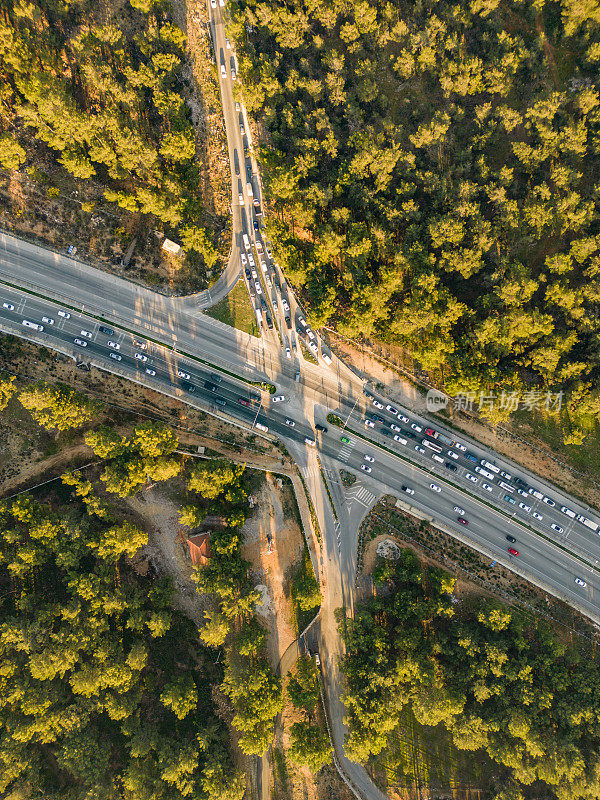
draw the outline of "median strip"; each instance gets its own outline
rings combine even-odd
[[[141,336],[150,342],[158,346],[197,362],[242,382],[250,386],[262,386],[261,382],[248,380],[222,367],[213,364],[206,360],[176,348],[171,345],[166,343],[147,334],[130,328],[103,315],[99,316],[91,312],[83,311],[79,308],[68,303],[49,298],[34,291],[29,289],[25,289],[4,279],[0,279],[0,283],[23,293],[35,297],[44,301],[62,305],[68,309],[76,313],[81,314],[93,319],[102,324],[108,322],[116,328],[127,333],[137,336]],[[272,393],[276,390],[268,389]]]
[[[529,532],[539,537],[600,575],[600,569],[583,557],[572,552],[559,543],[551,539],[542,532],[531,527],[527,523],[509,515],[502,509],[495,506],[465,489],[452,483],[445,478],[429,470],[426,466],[422,466],[411,461],[405,456],[392,450],[387,446],[374,442],[360,433],[349,428],[345,428],[347,432],[373,446],[377,447],[414,468],[455,490],[467,496],[471,499],[487,507],[492,511]]]

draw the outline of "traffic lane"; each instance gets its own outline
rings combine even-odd
[[[430,513],[432,508],[440,504],[429,496],[438,495],[429,488],[430,483],[436,484],[442,489],[437,498],[450,497],[455,505],[467,509],[485,524],[489,524],[490,515],[494,513],[494,518],[501,520],[502,526],[507,527],[514,523],[516,530],[524,530],[517,523],[529,524],[529,520],[521,520],[517,518],[508,519],[497,512],[471,498],[460,491],[460,487],[449,486],[438,480],[436,475],[423,474],[410,464],[396,460],[392,456],[375,449],[370,450],[367,444],[356,439],[356,444],[344,462],[347,467],[356,470],[358,474],[366,474],[361,467],[366,466],[371,469],[371,473],[366,473],[373,479],[394,487],[400,496],[408,497],[407,502],[413,503],[413,497],[402,492],[402,484],[415,488],[417,484],[425,493],[428,502],[421,509]],[[586,541],[574,532],[568,544],[550,529],[541,531],[546,538],[549,545],[555,544],[565,546],[587,560],[597,563],[600,556],[600,548],[595,540],[591,549]],[[339,453],[343,446],[322,440],[320,444],[322,451],[340,460]],[[365,452],[376,460],[371,462],[364,459]],[[415,503],[419,506],[423,497],[417,496]],[[454,523],[459,515],[455,514]]]
[[[552,519],[560,519],[557,514],[556,517],[552,516]],[[590,534],[590,535],[594,536],[595,534],[594,535],[591,531]],[[17,308],[19,307],[18,305]]]
[[[565,535],[571,537],[574,546],[584,549],[589,556],[596,558],[598,546],[594,533],[585,531],[583,533],[577,529],[565,527]],[[69,321],[59,318],[59,324],[63,325],[63,330],[69,329],[75,339],[81,335],[82,326],[93,331],[94,335],[98,335],[99,324],[95,321],[73,312]],[[30,309],[27,304],[27,297],[18,299],[14,298],[15,311],[3,309],[4,315],[17,321],[24,315],[36,317],[36,314],[41,321],[42,312],[52,313],[45,305]],[[176,383],[176,372],[181,363],[172,358],[166,366],[172,380]],[[194,365],[190,363],[189,368],[193,370],[198,380],[208,380],[210,376],[204,370],[200,370]],[[564,525],[564,520],[557,514],[548,514],[548,507],[545,511],[549,520],[555,520]],[[129,335],[117,330],[115,334],[117,339],[127,341]],[[520,515],[530,524],[536,526],[536,522],[529,518],[524,511],[519,510]],[[427,467],[435,470],[436,465],[426,458],[421,458]],[[223,388],[233,396],[238,391],[236,387],[227,387]],[[68,341],[68,337],[58,333],[53,333],[64,341]],[[110,354],[102,351],[95,351],[106,358],[110,358]],[[140,363],[128,364],[137,370],[141,370]],[[131,354],[135,352],[135,346],[131,342]],[[29,306],[35,306],[35,301],[29,300]],[[46,326],[48,335],[50,335],[50,326]],[[532,502],[528,496],[527,503]],[[546,526],[542,528],[545,532]]]
[[[447,487],[441,487],[440,494],[429,489],[429,479],[407,464],[403,475],[391,474],[387,471],[388,464],[380,463],[380,468],[386,470],[385,479],[391,489],[408,504],[441,521],[460,536],[470,539],[487,549],[504,562],[519,558],[522,565],[557,590],[565,587],[578,598],[587,600],[593,609],[598,610],[597,593],[600,586],[600,576],[572,555],[561,550],[532,532],[522,528],[516,521],[512,522],[477,505],[476,501],[462,495]],[[354,451],[353,457],[344,462],[344,467],[352,469],[367,479],[371,478],[378,482],[377,462],[368,464],[374,471],[366,477],[360,466],[365,463],[363,453]],[[576,576],[587,582],[585,589],[574,584]],[[414,494],[410,495],[402,491],[402,484],[414,489]],[[519,551],[519,556],[509,556],[508,547],[513,547]],[[468,520],[468,525],[464,526],[458,520],[459,515]],[[465,513],[460,515],[454,508],[460,507]],[[508,541],[507,535],[513,536],[515,543]],[[335,453],[328,452],[327,456],[335,458]]]
[[[137,324],[131,315],[125,318],[125,323],[119,317],[117,322],[113,322],[107,313],[101,313],[105,325],[136,325],[140,337],[162,338],[172,345],[196,350],[201,341],[203,348],[203,356],[220,360],[234,367],[239,367],[242,373],[256,373],[256,379],[269,379],[267,370],[274,364],[271,354],[264,350],[259,340],[242,333],[234,331],[233,338],[227,329],[220,330],[211,326],[201,314],[197,315],[195,323],[189,324],[192,318],[182,315],[187,324],[179,329],[179,336],[172,333],[169,325],[149,323]],[[18,310],[24,298],[27,311],[22,316],[33,316],[34,321],[40,322],[43,315],[54,317],[58,322],[58,311],[65,306],[56,300],[42,300],[26,293],[2,286],[0,296],[9,297]],[[73,318],[80,313],[80,320],[87,319],[92,326],[96,321],[77,311],[68,309]],[[189,328],[187,337],[180,332]],[[255,366],[248,366],[251,361]],[[205,336],[207,330],[209,335]]]
[[[514,477],[519,477],[535,488],[554,498],[557,503],[576,509],[576,505],[580,512],[600,525],[600,516],[586,506],[565,494],[559,489],[548,484],[539,476],[529,473],[526,469],[504,457],[484,449],[480,444],[472,442],[462,433],[457,436],[455,432],[446,428],[439,421],[431,422],[410,411],[398,406],[398,411],[408,416],[411,421],[421,425],[424,434],[427,428],[432,428],[463,445],[478,458],[478,464],[483,458],[513,476],[507,482],[514,481]],[[368,390],[367,400],[378,413],[387,418],[387,424],[391,421],[396,422],[395,415],[386,408],[389,402],[386,398],[373,392]],[[463,466],[468,467],[468,463],[463,452],[458,450],[459,461]],[[373,395],[385,408],[380,409],[375,406],[368,395]]]
[[[76,289],[76,299],[69,300],[69,305],[76,303],[106,319],[108,324],[113,316],[118,323],[134,326],[147,335],[159,336],[168,341],[178,341],[193,349],[198,346],[198,340],[216,352],[227,356],[227,361],[238,361],[245,366],[245,360],[237,352],[243,349],[247,355],[252,350],[257,361],[264,355],[260,340],[234,329],[216,325],[202,314],[190,314],[182,303],[173,298],[168,298],[91,268],[91,281],[87,268],[81,277],[78,273],[53,272],[52,279],[48,280],[44,272],[40,273],[40,265],[32,262],[29,270],[21,265],[17,268],[8,271],[12,280],[29,282],[39,290],[47,291],[55,297],[40,302],[56,308],[62,308],[60,297],[64,295],[65,285]],[[21,293],[31,304],[36,299],[26,293]],[[1,295],[11,292],[10,287],[1,287]],[[62,263],[62,257],[56,256],[57,264]],[[0,272],[8,272],[0,266]]]
[[[468,468],[456,463],[457,469],[454,473],[434,460],[431,452],[421,444],[420,435],[403,428],[401,433],[390,432],[379,423],[375,423],[375,428],[365,428],[365,432],[361,431],[361,435],[375,434],[381,436],[383,446],[390,448],[437,474],[443,479],[458,484],[457,477],[465,489],[479,496],[483,500],[491,503],[546,534],[552,531],[551,522],[558,524],[564,529],[565,535],[569,536],[590,554],[598,553],[600,542],[597,534],[571,519],[562,513],[558,507],[551,507],[531,495],[523,496],[514,491],[515,505],[509,504],[503,498],[508,493],[495,484],[498,477],[488,478],[474,472],[476,464],[471,464]],[[518,507],[519,501],[524,503],[542,515],[543,519],[538,521],[531,513]],[[403,436],[407,439],[407,446],[393,440],[393,434]],[[477,478],[477,484],[465,476],[469,472]],[[483,482],[494,487],[491,492],[486,491],[483,487]],[[422,454],[415,447],[423,447],[426,453]],[[453,459],[445,457],[445,461],[455,463]],[[348,425],[348,431],[353,432],[353,428]]]

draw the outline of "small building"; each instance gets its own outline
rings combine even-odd
[[[202,566],[206,565],[212,556],[210,545],[210,531],[189,536],[187,540],[191,558],[193,564]]]
[[[180,245],[167,238],[166,238],[162,245],[162,249],[174,255],[177,255],[181,249]]]

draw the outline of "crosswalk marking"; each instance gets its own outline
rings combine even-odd
[[[349,443],[344,445],[344,447],[340,451],[339,455],[340,459],[346,463],[350,455],[355,444],[355,440],[351,439]]]

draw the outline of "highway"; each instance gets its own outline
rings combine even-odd
[[[327,349],[309,325],[263,236],[264,201],[240,90],[234,91],[235,54],[227,45],[221,7],[209,10],[228,141],[232,180],[232,251],[226,270],[212,290],[185,298],[166,297],[70,258],[0,232],[0,330],[55,348],[85,365],[91,364],[179,397],[182,401],[225,418],[257,434],[275,435],[289,449],[303,472],[324,533],[323,577],[332,596],[326,598],[321,645],[330,656],[324,674],[330,694],[336,747],[342,760],[342,726],[337,663],[341,652],[333,615],[336,606],[352,608],[356,549],[356,530],[362,514],[349,514],[347,497],[336,480],[330,483],[337,522],[331,510],[317,460],[333,473],[341,467],[356,474],[374,499],[387,492],[399,497],[406,507],[574,606],[600,623],[600,513],[477,443],[446,429],[439,420],[421,418],[376,393]],[[240,276],[245,281],[261,330],[260,339],[214,321],[200,311],[226,296]],[[365,796],[376,797],[363,770],[346,765]],[[344,423],[344,430],[326,421],[328,412],[336,413]],[[277,387],[272,395],[249,383],[268,382]],[[318,363],[303,358],[300,340],[310,349]]]
[[[223,330],[210,327],[213,321],[201,316],[205,325],[199,338],[192,319],[179,312],[170,319],[188,322],[176,331],[177,343],[186,342],[193,356],[168,348],[143,335],[129,332],[125,319],[119,321],[123,327],[111,327],[105,313],[102,322],[88,315],[7,287],[0,289],[0,324],[22,336],[33,335],[51,347],[67,348],[81,361],[130,374],[133,379],[155,388],[175,388],[183,401],[235,419],[249,427],[258,423],[287,444],[315,441],[315,449],[334,462],[398,496],[512,568],[519,558],[518,568],[561,596],[569,595],[592,615],[598,613],[597,591],[600,574],[600,536],[560,510],[564,506],[600,524],[600,519],[581,504],[472,443],[441,447],[433,437],[425,434],[431,424],[407,411],[374,407],[374,398],[382,406],[384,399],[362,389],[356,397],[348,390],[334,395],[335,381],[320,384],[309,371],[307,382],[299,383],[283,371],[279,374],[275,396],[251,387],[222,370]],[[345,432],[325,421],[328,409],[350,417]],[[510,478],[486,471],[489,477],[481,477],[479,462],[487,457]],[[519,556],[509,555],[507,535],[514,536]],[[535,487],[556,505],[551,506],[528,491]],[[236,365],[234,354],[228,350],[226,366]],[[23,320],[42,327],[42,331],[23,326]],[[425,441],[440,450],[442,455],[421,445]],[[161,296],[153,307],[161,307],[169,300]],[[256,353],[262,353],[261,341],[253,340]],[[253,378],[268,378],[255,368]],[[373,420],[373,428],[364,426],[364,418]],[[315,429],[316,422],[327,428],[326,433]],[[404,492],[403,486],[416,490],[414,496]],[[524,490],[515,480],[530,481]],[[575,577],[586,582],[585,588],[575,584]],[[497,485],[500,481],[511,489],[510,493]],[[442,489],[439,493],[429,488],[432,483]],[[272,370],[277,362],[276,353],[272,353]],[[458,521],[460,516],[468,520],[468,527]],[[463,508],[464,516],[454,511],[454,507]],[[304,393],[313,397],[312,402],[303,398]],[[257,361],[268,362],[265,353]],[[534,518],[527,508],[543,519]],[[515,503],[504,501],[508,495]],[[563,530],[551,529],[552,523]],[[194,356],[210,363],[200,363]]]

